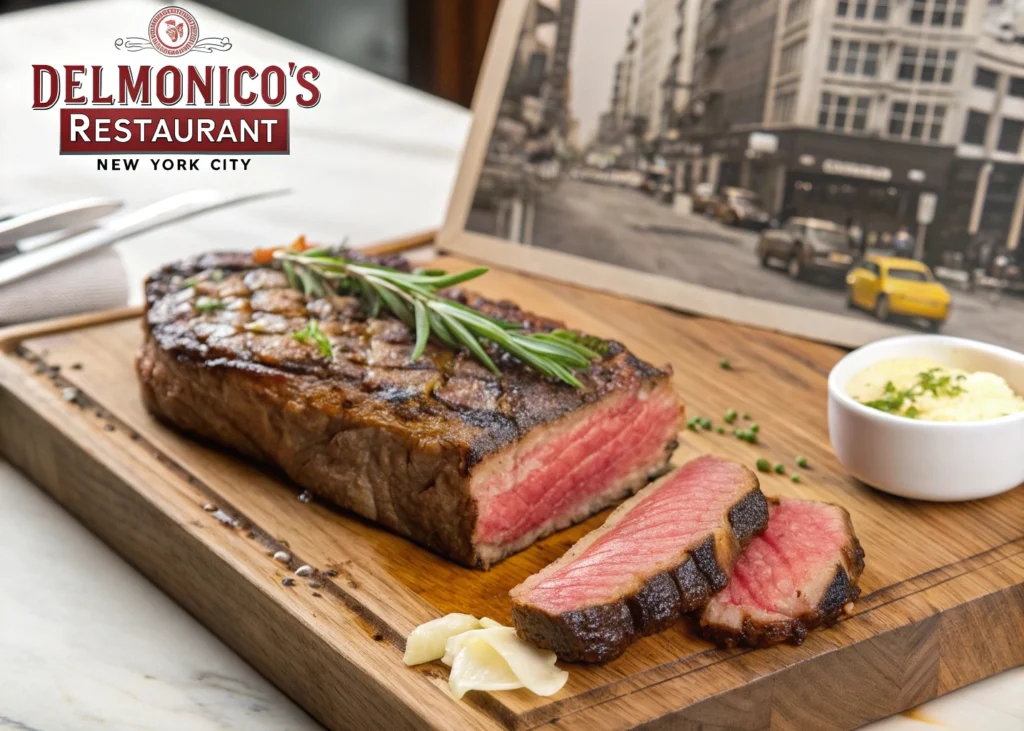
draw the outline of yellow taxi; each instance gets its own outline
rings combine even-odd
[[[951,297],[947,289],[937,281],[927,265],[911,259],[868,254],[851,268],[846,277],[848,307],[869,310],[881,321],[888,321],[892,315],[925,319],[933,331],[937,331],[949,316]]]

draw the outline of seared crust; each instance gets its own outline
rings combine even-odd
[[[846,606],[859,598],[860,592],[857,582],[864,569],[865,553],[853,530],[852,522],[847,510],[840,508],[843,512],[849,542],[842,550],[842,561],[836,568],[834,576],[820,601],[813,609],[795,618],[770,622],[756,621],[746,616],[740,629],[718,624],[709,624],[701,620],[699,633],[705,638],[723,647],[730,648],[741,646],[761,648],[785,642],[800,646],[811,630],[835,624],[843,613]],[[778,498],[768,498],[769,504],[778,504]]]
[[[468,487],[475,467],[536,428],[580,415],[617,389],[647,390],[668,387],[669,373],[638,360],[619,343],[609,342],[605,356],[580,377],[586,388],[578,389],[544,378],[506,354],[492,351],[502,376],[493,375],[467,354],[430,343],[422,359],[412,363],[413,336],[405,325],[392,317],[367,318],[354,298],[336,296],[312,300],[289,288],[281,271],[253,264],[249,253],[208,254],[164,267],[146,280],[146,340],[136,361],[145,403],[154,415],[181,429],[281,467],[297,484],[464,564],[485,568],[504,555],[480,556],[472,540],[478,509]],[[533,331],[551,330],[562,324],[526,312],[509,302],[494,302],[455,290],[448,295],[483,312],[514,321]],[[324,357],[313,343],[300,343],[292,336],[314,317],[331,341],[333,357]],[[644,484],[620,486],[603,504],[596,499],[593,508],[598,511],[628,488],[631,493]],[[373,260],[399,269],[407,266],[400,258]],[[198,297],[212,298],[218,307],[198,310]],[[656,474],[672,454],[667,446],[662,463],[650,467]]]
[[[721,535],[711,535],[689,553],[685,561],[674,568],[651,577],[632,593],[609,603],[552,615],[513,597],[512,614],[517,632],[521,637],[555,653],[564,661],[603,663],[619,657],[631,643],[640,637],[664,630],[686,613],[700,610],[713,595],[726,585],[732,568],[746,544],[767,525],[768,511],[766,500],[759,487],[756,476],[751,473],[752,489],[728,511],[730,528]]]

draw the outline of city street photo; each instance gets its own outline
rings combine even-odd
[[[811,336],[851,345],[877,336],[866,323],[878,323],[909,332],[938,332],[983,340],[1024,351],[1024,184],[1024,2],[948,0],[520,0],[523,9],[502,94],[464,229],[515,248],[518,263],[555,251],[644,275],[651,282],[668,279],[737,301],[736,295],[754,300],[753,307],[730,306],[726,317],[808,335],[801,322],[821,322]],[[701,295],[650,298],[675,308],[712,314]],[[581,268],[559,266],[556,276],[594,285]],[[643,297],[639,284],[622,293]]]

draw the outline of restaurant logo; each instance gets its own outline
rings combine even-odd
[[[178,6],[167,6],[154,13],[149,23],[148,38],[130,37],[116,39],[115,48],[133,53],[152,49],[169,59],[165,64],[118,65],[114,67],[81,63],[59,66],[33,64],[33,110],[47,110],[60,105],[60,154],[104,155],[171,154],[176,155],[289,154],[289,101],[300,110],[317,106],[322,96],[316,82],[321,72],[314,66],[290,61],[258,68],[251,65],[183,65],[178,59],[187,54],[230,50],[233,46],[227,37],[199,37],[199,25],[192,13]],[[197,170],[201,161],[164,158],[151,160],[155,169]],[[250,160],[219,159],[206,166],[215,169],[247,169]],[[137,169],[139,160],[110,161],[99,159],[97,169]]]
[[[115,49],[135,52],[152,49],[167,57],[179,57],[192,51],[204,53],[228,50],[233,46],[227,37],[212,37],[200,39],[198,23],[194,15],[185,9],[175,6],[169,6],[161,9],[151,18],[148,29],[148,38],[136,37],[119,38],[115,42]]]
[[[166,7],[155,14],[151,20],[149,27],[149,37],[155,49],[165,56],[180,56],[193,49],[198,39],[198,25],[193,15],[187,11],[176,7]]]

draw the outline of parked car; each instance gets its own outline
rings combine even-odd
[[[652,167],[645,173],[641,188],[643,192],[662,202],[671,202],[674,194],[674,189],[672,173],[669,169],[661,167]]]
[[[764,208],[762,201],[753,191],[740,188],[726,188],[714,197],[707,208],[713,217],[725,224],[733,226],[740,226],[760,230],[768,228],[771,222],[771,216]]]
[[[828,275],[837,283],[841,283],[854,260],[850,245],[850,237],[844,228],[830,221],[819,219],[798,217],[789,219],[781,228],[764,231],[757,246],[757,253],[763,266],[768,267],[774,262],[783,263],[792,279],[802,279],[813,273]]]
[[[931,331],[938,331],[949,316],[951,297],[947,289],[937,281],[929,267],[924,263],[910,259],[869,254],[857,263],[847,274],[847,305],[852,308],[858,308],[870,311],[881,321],[888,321],[893,315],[926,320]]]

